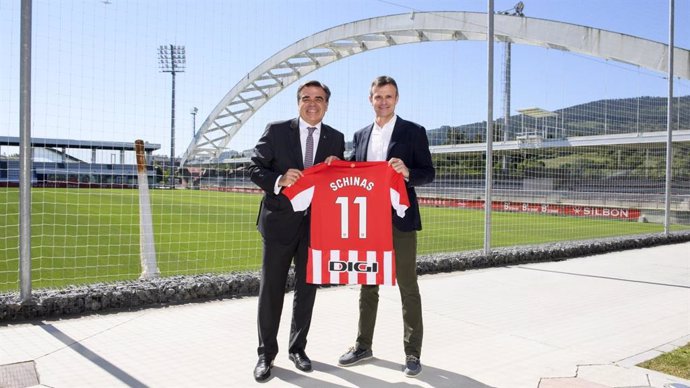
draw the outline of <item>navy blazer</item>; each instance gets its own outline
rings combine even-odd
[[[386,160],[393,158],[399,158],[405,163],[410,173],[406,185],[407,191],[411,206],[406,212],[404,218],[399,218],[393,211],[393,224],[400,231],[417,231],[422,229],[421,218],[416,193],[414,187],[432,182],[435,177],[435,169],[433,165],[427,136],[425,128],[420,125],[397,116],[397,120],[393,129],[389,146],[387,151]],[[355,132],[353,142],[354,152],[350,159],[356,161],[366,161],[369,142],[374,123],[373,123]]]
[[[264,196],[261,202],[256,226],[266,241],[278,241],[285,244],[292,242],[297,236],[300,224],[304,221],[304,212],[294,212],[288,199],[283,195],[274,195],[274,186],[279,176],[285,174],[288,169],[295,168],[300,170],[304,169],[299,130],[299,120],[295,119],[269,123],[254,149],[249,169],[250,179],[264,191]],[[319,137],[314,158],[314,164],[322,162],[329,156],[333,155],[343,159],[345,145],[343,134],[329,126],[322,123]]]

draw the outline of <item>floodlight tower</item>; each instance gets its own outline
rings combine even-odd
[[[175,180],[174,181],[175,155],[175,76],[177,72],[184,72],[186,63],[185,46],[175,45],[169,44],[171,45],[161,45],[158,50],[159,56],[159,64],[161,72],[169,72],[172,76],[171,118],[171,133],[170,156],[170,182],[171,188],[174,188]]]

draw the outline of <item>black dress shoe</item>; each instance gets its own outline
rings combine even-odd
[[[257,382],[264,381],[270,377],[270,372],[272,365],[273,361],[268,359],[266,356],[262,355],[259,358],[254,370],[254,377]]]
[[[289,354],[289,359],[294,362],[296,368],[302,371],[308,372],[312,370],[312,365],[311,361],[304,351],[299,351]]]

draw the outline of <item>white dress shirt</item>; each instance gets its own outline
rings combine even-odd
[[[375,122],[374,122],[367,150],[367,161],[386,161],[387,152],[390,142],[393,130],[397,119],[397,115],[394,115],[392,119],[381,127]]]

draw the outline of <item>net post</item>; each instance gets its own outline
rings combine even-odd
[[[145,153],[144,144],[143,140],[139,139],[135,141],[135,146],[137,166],[140,222],[140,255],[142,270],[140,278],[145,279],[161,277],[157,264],[153,230],[152,217]]]

